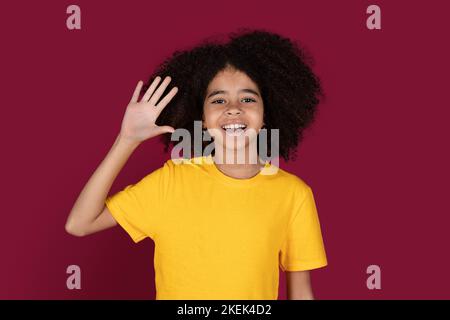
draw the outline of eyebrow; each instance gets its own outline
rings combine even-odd
[[[207,97],[208,98],[212,97],[212,96],[220,94],[224,94],[228,93],[228,91],[222,90],[215,90],[211,92]],[[242,89],[238,91],[240,92],[244,92],[251,93],[257,96],[259,96],[259,95],[255,90],[246,88],[247,89]]]

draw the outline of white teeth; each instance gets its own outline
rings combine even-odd
[[[228,125],[222,126],[223,129],[231,129],[246,128],[246,125],[242,124],[232,124]]]

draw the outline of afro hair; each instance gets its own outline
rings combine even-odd
[[[194,137],[194,121],[201,121],[203,114],[203,105],[208,85],[217,73],[230,66],[247,74],[257,85],[261,93],[264,105],[264,118],[265,128],[270,134],[270,129],[279,129],[279,155],[286,161],[296,157],[296,148],[303,138],[305,129],[311,125],[315,118],[317,107],[324,95],[319,78],[312,72],[313,59],[301,45],[289,39],[278,34],[262,30],[240,29],[236,32],[230,33],[225,41],[208,39],[193,47],[182,51],[178,50],[158,66],[143,87],[144,93],[158,75],[163,79],[167,76],[172,77],[171,85],[178,87],[179,91],[163,110],[156,121],[156,125],[169,125],[176,129],[181,128],[187,129]],[[167,152],[171,143],[170,134],[163,134],[161,139],[165,146],[164,151]],[[270,136],[268,142],[268,151],[270,151]]]

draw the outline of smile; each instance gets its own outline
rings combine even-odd
[[[240,135],[244,133],[247,127],[245,124],[237,123],[235,124],[231,124],[223,125],[222,128],[226,133],[228,135],[232,136],[236,136]]]

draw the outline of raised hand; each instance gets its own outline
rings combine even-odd
[[[168,75],[157,89],[157,87],[161,80],[159,76],[154,79],[154,80],[139,102],[138,99],[143,85],[143,81],[139,81],[131,99],[128,105],[122,122],[120,135],[122,138],[134,143],[140,143],[146,140],[161,134],[170,132],[170,133],[174,132],[174,128],[167,126],[159,126],[155,124],[157,119],[164,107],[168,104],[178,91],[178,87],[173,87],[166,96],[162,98],[160,102],[156,105],[156,103],[160,98],[170,82],[172,80]]]

